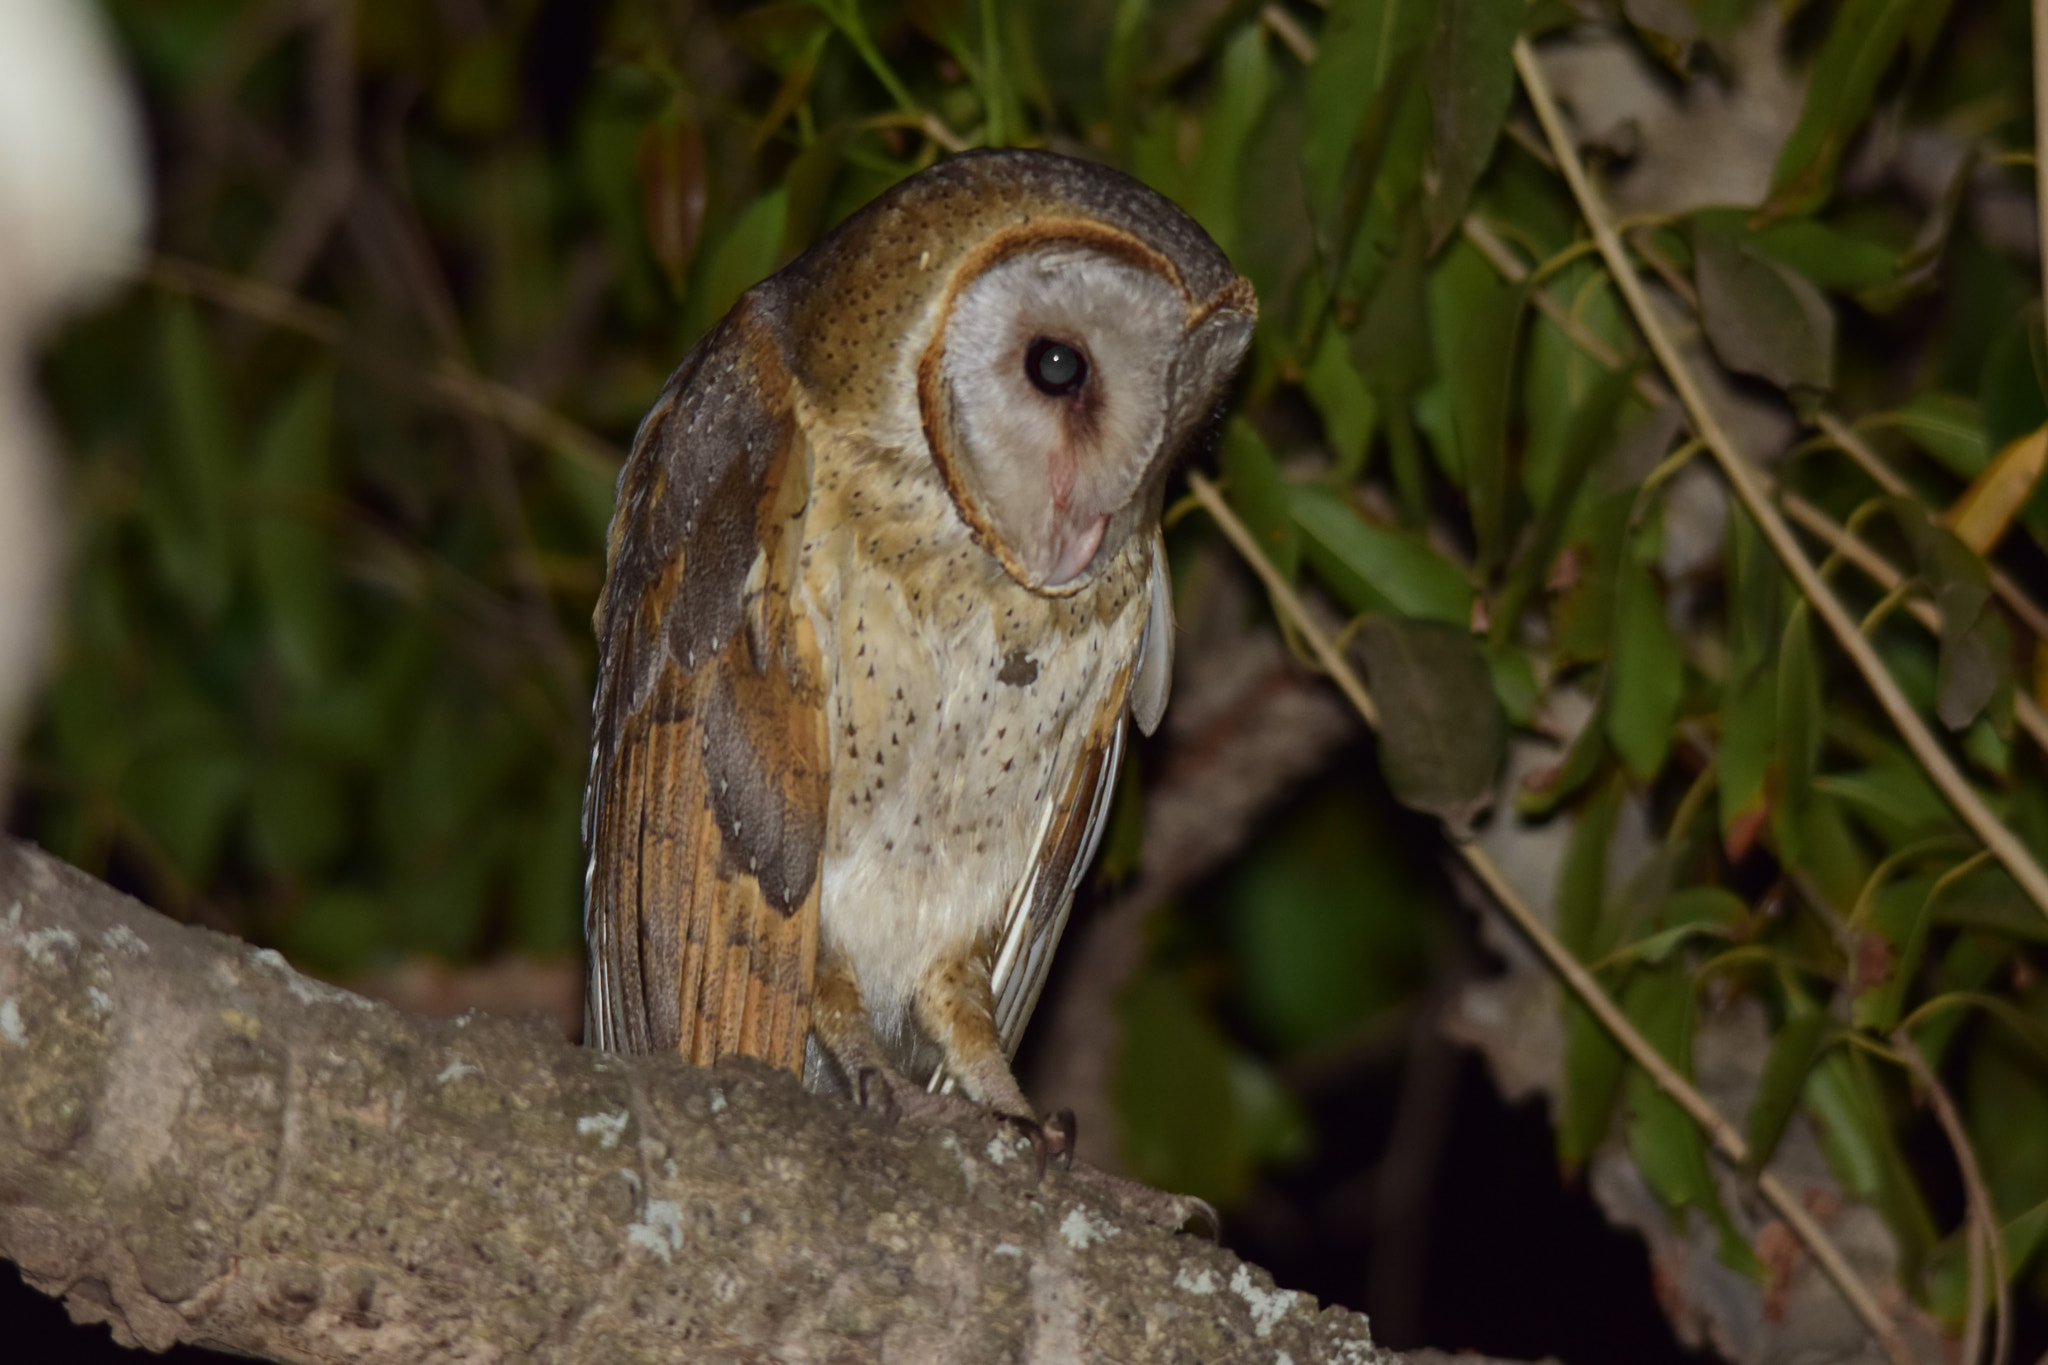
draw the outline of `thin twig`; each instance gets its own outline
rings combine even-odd
[[[255,256],[250,272],[257,278],[286,290],[294,289],[319,256],[348,207],[356,179],[355,6],[336,3],[322,16],[308,59],[310,70],[305,83],[315,143],[311,157],[296,175],[267,238]]]
[[[1503,910],[1629,1056],[1709,1135],[1718,1151],[1739,1167],[1750,1151],[1742,1135],[1640,1033],[1588,970],[1571,954],[1513,888],[1490,857],[1475,842],[1456,843],[1457,852]],[[1267,589],[1278,611],[1290,619],[1332,680],[1376,731],[1379,727],[1377,708],[1358,676],[1207,477],[1194,473],[1189,479],[1194,494]],[[1801,1240],[1823,1270],[1875,1336],[1894,1365],[1911,1365],[1911,1357],[1896,1329],[1847,1260],[1803,1204],[1782,1182],[1767,1172],[1757,1178],[1758,1191]]]
[[[1824,512],[1796,494],[1780,490],[1779,501],[1791,519],[1829,546],[1830,550],[1860,570],[1885,592],[1895,591],[1906,580],[1904,575],[1867,543],[1837,523]],[[2044,753],[2048,753],[2048,717],[2023,687],[2014,688],[2015,716],[2021,727]],[[1939,636],[1943,625],[1940,609],[1918,593],[1907,603],[1910,614],[1932,633]]]
[[[1920,501],[1910,487],[1852,426],[1835,413],[1823,407],[1813,418],[1828,442],[1842,451],[1869,477],[1891,495]],[[2004,570],[1986,560],[1993,591],[2039,640],[2048,641],[2048,616]],[[1660,279],[1697,314],[1699,310],[1698,293],[1644,231],[1630,233],[1629,243],[1658,274]],[[1499,267],[1502,253],[1513,259],[1499,239],[1488,231],[1491,247],[1474,236],[1475,243]],[[1571,336],[1583,346],[1581,325]],[[1758,475],[1769,487],[1771,477],[1759,468]],[[1561,307],[1553,299],[1546,315]],[[1472,236],[1471,224],[1477,220],[1467,219],[1467,235]],[[1638,376],[1638,391],[1648,376]]]
[[[1868,475],[1889,493],[1896,496],[1915,497],[1911,489],[1855,429],[1834,413],[1824,410],[1815,419],[1823,433]],[[2004,570],[1987,562],[1994,592],[2021,620],[2038,639],[2048,642],[2048,616]]]
[[[1516,39],[1516,66],[1567,180],[1615,281],[1672,387],[1686,407],[1698,435],[1707,443],[1734,492],[1804,595],[1858,669],[1922,767],[1965,822],[2044,913],[2048,917],[2048,876],[2013,832],[1996,818],[1935,738],[1849,614],[1806,557],[1792,531],[1774,507],[1757,472],[1724,429],[1652,304],[1572,141],[1526,37]]]
[[[1906,578],[1875,550],[1813,506],[1759,471],[1760,479],[1794,520],[1821,539],[1888,592]],[[1610,370],[1620,370],[1624,359],[1547,289],[1536,289],[1529,298],[1584,353]],[[1509,283],[1520,283],[1532,273],[1485,221],[1470,215],[1464,220],[1463,233]],[[2014,690],[2015,711],[2022,728],[2048,754],[2048,716],[2023,688]],[[1818,419],[1830,441],[1847,449],[1844,438],[1862,448],[1863,456],[1851,451],[1852,459],[1867,457],[1885,477],[1897,479],[1840,419],[1824,411]],[[2008,580],[2009,591],[1999,595],[2043,639],[2048,641],[2048,619]],[[1638,369],[1633,383],[1639,397],[1654,409],[1670,401],[1673,396],[1653,375]],[[1942,625],[1939,612],[1929,601],[1917,597],[1909,604],[1913,617],[1938,636]],[[2002,574],[1994,569],[1994,590]]]
[[[1823,408],[1814,419],[1828,443],[1840,449],[1887,493],[1912,498],[1912,490],[1854,428],[1833,412]],[[1587,355],[1610,369],[1621,369],[1625,360],[1553,294],[1540,290],[1532,294],[1532,302]],[[1475,215],[1468,215],[1463,224],[1463,234],[1510,283],[1519,283],[1532,274],[1489,224]],[[2039,640],[2048,641],[2048,616],[2003,569],[1987,563],[1994,593]],[[1647,371],[1637,371],[1633,385],[1639,397],[1654,409],[1671,400],[1672,392]],[[1775,481],[1758,469],[1759,477],[1769,489]]]
[[[2010,1310],[2003,1234],[1969,1136],[1948,1093],[1915,1041],[1901,1029],[1891,1039],[1901,1061],[1927,1096],[1953,1150],[1966,1194],[1968,1251],[1969,1303],[1959,1359],[1962,1365],[1976,1365],[1981,1353],[1985,1286],[1984,1262],[1987,1252],[1991,1261],[1991,1284],[1996,1307],[1992,1365],[2005,1365],[2010,1347]]]
[[[1313,65],[1317,55],[1317,46],[1314,40],[1283,6],[1277,3],[1267,3],[1261,7],[1260,16],[1262,21],[1303,65]]]

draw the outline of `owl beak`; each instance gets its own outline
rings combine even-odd
[[[1046,587],[1060,587],[1072,581],[1089,567],[1101,547],[1109,519],[1108,514],[1098,514],[1076,526],[1067,524],[1064,520],[1057,521],[1054,539],[1051,545],[1053,564],[1046,578]]]

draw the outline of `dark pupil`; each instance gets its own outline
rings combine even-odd
[[[1070,345],[1041,337],[1033,343],[1027,353],[1025,366],[1027,374],[1036,387],[1049,396],[1067,396],[1077,391],[1086,378],[1087,366],[1080,352]]]

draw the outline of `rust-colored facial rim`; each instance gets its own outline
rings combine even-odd
[[[1013,256],[1055,244],[1077,244],[1098,250],[1166,279],[1188,306],[1183,334],[1192,332],[1221,310],[1256,311],[1256,294],[1249,280],[1235,277],[1208,300],[1195,301],[1173,261],[1130,234],[1089,219],[1049,217],[1022,222],[998,232],[957,264],[940,303],[933,334],[918,362],[917,383],[921,422],[926,439],[954,505],[978,545],[998,560],[1009,577],[1032,592],[1045,597],[1072,596],[1093,583],[1101,557],[1073,579],[1052,587],[1037,582],[1009,550],[969,494],[950,440],[949,405],[941,371],[945,333],[961,292],[985,272]]]

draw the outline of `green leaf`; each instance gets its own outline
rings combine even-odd
[[[1249,1153],[1256,1164],[1267,1168],[1290,1166],[1307,1156],[1313,1147],[1315,1135],[1309,1116],[1271,1068],[1247,1052],[1233,1048],[1229,1070],[1232,1094]]]
[[[1790,1016],[1773,1037],[1746,1121],[1748,1151],[1743,1170],[1752,1177],[1768,1166],[1805,1092],[1807,1080],[1829,1040],[1832,1021],[1826,1010],[1808,1006]]]
[[[2009,630],[2000,612],[1984,610],[1992,592],[1989,571],[1982,559],[1951,530],[1933,518],[1922,504],[1901,496],[1890,503],[1915,554],[1921,577],[1928,583],[1941,616],[1941,647],[1936,682],[1936,712],[1951,730],[1965,730],[1988,706],[2009,720],[2013,685],[2012,648]]]
[[[1631,1068],[1627,1081],[1629,1150],[1644,1181],[1670,1209],[1715,1207],[1719,1199],[1707,1163],[1706,1142],[1697,1124],[1640,1068]],[[1641,1033],[1681,1074],[1690,1074],[1695,1002],[1691,974],[1678,966],[1633,974],[1619,1002]]]
[[[1486,655],[1495,694],[1509,722],[1517,726],[1529,726],[1535,722],[1544,695],[1527,652],[1515,647],[1489,649]]]
[[[1514,94],[1513,45],[1526,12],[1525,0],[1437,0],[1427,54],[1425,79],[1432,110],[1433,136],[1430,165],[1421,209],[1433,252],[1441,248],[1460,222],[1469,198],[1491,156]]]
[[[1288,1056],[1329,1048],[1409,1000],[1427,973],[1427,894],[1417,885],[1389,828],[1390,810],[1377,809],[1349,790],[1318,797],[1261,845],[1221,884],[1238,1009],[1257,1034]]]
[[[1127,753],[1118,775],[1107,828],[1103,835],[1101,852],[1095,866],[1095,876],[1102,883],[1115,885],[1138,871],[1141,866],[1144,846],[1145,791],[1139,753]]]
[[[1627,787],[1618,777],[1609,780],[1590,798],[1576,819],[1560,870],[1557,898],[1558,934],[1564,946],[1583,962],[1602,955],[1598,937],[1606,891],[1610,844]]]
[[[1732,683],[1748,677],[1774,658],[1782,642],[1784,576],[1776,558],[1746,511],[1732,507],[1728,519],[1727,567],[1731,580],[1728,616],[1729,677]]]
[[[1239,1119],[1233,1085],[1231,1048],[1208,1014],[1178,979],[1156,968],[1141,974],[1125,991],[1117,1009],[1121,1026],[1114,1082],[1123,1157],[1131,1174],[1142,1181],[1187,1192],[1225,1207],[1243,1195],[1253,1175],[1250,1145]]]
[[[1532,507],[1546,507],[1560,490],[1567,434],[1599,387],[1610,384],[1611,369],[1588,356],[1562,325],[1539,310],[1529,321],[1519,406],[1521,435],[1520,467],[1522,487]],[[1622,369],[1632,369],[1633,338],[1621,321],[1613,291],[1599,287],[1606,277],[1593,261],[1581,259],[1562,266],[1541,285],[1555,297],[1572,299],[1576,327],[1604,340],[1625,360]],[[1513,194],[1514,212],[1541,220],[1548,205],[1527,203],[1528,194]],[[1512,189],[1510,172],[1528,165],[1526,158],[1507,158],[1500,178]],[[1599,449],[1606,449],[1612,430],[1600,433]],[[1523,222],[1522,231],[1538,232],[1538,222]]]
[[[1935,921],[1942,926],[1983,930],[2000,938],[2037,943],[2048,942],[2048,923],[2002,867],[1985,867],[1962,878],[1942,895],[1935,909]],[[1974,989],[1984,983],[1981,979],[1962,981],[1950,974],[1944,975],[1950,989],[1963,988]],[[2040,1059],[2048,1063],[2048,1046],[2044,1046]],[[2001,955],[1996,964],[2002,968],[2006,959]],[[2040,1035],[2048,1045],[2048,1034]],[[1965,938],[1958,943],[1977,941]]]
[[[1351,338],[1352,361],[1372,392],[1390,404],[1408,398],[1426,386],[1435,376],[1424,237],[1419,222],[1412,222],[1368,302]]]
[[[388,948],[390,929],[387,912],[374,896],[360,889],[330,888],[317,891],[287,916],[278,929],[278,945],[288,958],[305,970],[333,978],[346,978],[368,970]]]
[[[1474,571],[1484,577],[1506,551],[1507,433],[1511,392],[1516,376],[1517,342],[1527,291],[1521,287],[1498,286],[1487,289],[1465,316],[1448,322],[1455,329],[1453,344],[1459,363],[1446,375],[1477,552]]]
[[[1602,918],[1591,944],[1595,960],[1607,960],[1643,926],[1662,923],[1670,900],[1680,849],[1667,843],[1657,846],[1635,866],[1621,886],[1603,905]]]
[[[1808,213],[1826,201],[1832,191],[1838,163],[1869,110],[1880,81],[1897,52],[1911,16],[1923,0],[1847,0],[1827,31],[1828,36],[1813,70],[1798,123],[1780,151],[1764,213],[1773,219]]]
[[[1608,734],[1629,772],[1640,780],[1649,781],[1663,765],[1683,691],[1683,666],[1678,639],[1671,628],[1648,568],[1626,557],[1621,568],[1611,680],[1611,703],[1606,716]]]
[[[1492,640],[1497,645],[1513,637],[1526,606],[1544,584],[1560,550],[1571,510],[1583,494],[1585,481],[1597,458],[1613,439],[1615,421],[1632,388],[1632,371],[1602,371],[1573,409],[1561,443],[1554,478],[1507,573],[1491,622]]]
[[[1630,531],[1631,515],[1635,499],[1632,491],[1622,490],[1598,498],[1578,517],[1567,546],[1571,571],[1553,603],[1552,621],[1557,659],[1565,662],[1604,663],[1611,658],[1619,594],[1618,577]]]
[[[513,852],[512,937],[519,951],[540,956],[574,953],[580,945],[582,882],[585,864],[580,822],[583,776],[570,767],[551,773],[543,799],[525,813],[524,831]]]
[[[1718,358],[1732,370],[1763,378],[1787,390],[1828,391],[1834,384],[1835,317],[1824,295],[1807,280],[1761,254],[1735,234],[1723,230],[1710,218],[1695,219],[1693,245],[1702,324]]]
[[[1725,929],[1713,923],[1688,922],[1673,925],[1642,937],[1604,959],[1605,966],[1614,967],[1636,964],[1662,965],[1680,948],[1695,939],[1710,938],[1724,939],[1728,937]]]
[[[1232,417],[1225,427],[1219,453],[1221,468],[1228,482],[1228,498],[1262,549],[1282,575],[1291,581],[1297,574],[1301,553],[1301,534],[1290,513],[1289,487],[1265,441],[1244,417]]]
[[[734,221],[710,259],[698,295],[698,318],[700,330],[706,330],[729,311],[744,291],[771,274],[780,259],[789,200],[788,188],[779,185],[756,198]]]
[[[152,703],[144,720],[142,751],[121,777],[117,796],[124,808],[187,877],[199,882],[212,875],[220,859],[230,820],[249,792],[249,767],[223,720],[192,699],[171,696]]]
[[[1462,625],[1470,622],[1472,591],[1460,570],[1411,533],[1370,523],[1336,492],[1322,486],[1296,483],[1288,486],[1290,511],[1304,535],[1304,551],[1319,575],[1356,612],[1382,611]]]
[[[179,297],[163,296],[156,308],[156,357],[167,421],[171,457],[154,476],[171,482],[153,488],[143,510],[157,538],[166,578],[177,588],[189,609],[203,619],[216,619],[225,608],[230,588],[234,546],[229,510],[237,440],[232,427],[229,395],[214,347],[191,304]]]
[[[550,479],[591,544],[605,544],[614,507],[618,470],[607,468],[596,461],[550,447],[546,467]]]
[[[1767,806],[1767,778],[1769,763],[1778,735],[1777,673],[1768,664],[1747,674],[1740,682],[1730,681],[1723,689],[1720,738],[1715,757],[1720,832],[1731,857],[1739,858],[1748,848]]]
[[[1929,1310],[1945,1324],[1959,1330],[1967,1312],[1970,1255],[1965,1240],[1974,1236],[1974,1227],[1967,1222],[1942,1242],[1930,1258],[1927,1276]],[[2003,1225],[2006,1264],[2015,1282],[2023,1282],[2032,1260],[2048,1237],[2048,1198]]]
[[[1574,793],[1599,770],[1607,752],[1605,715],[1610,704],[1611,678],[1603,674],[1591,711],[1558,764],[1529,776],[1516,796],[1517,812],[1529,818],[1543,818]]]
[[[1244,160],[1251,138],[1273,92],[1274,73],[1263,24],[1255,19],[1243,25],[1221,53],[1216,94],[1203,124],[1200,155],[1195,174],[1194,214],[1227,254],[1236,254],[1240,247],[1239,216],[1246,177]]]
[[[320,874],[343,847],[350,833],[340,773],[305,755],[271,755],[256,768],[248,826],[254,853],[276,875],[309,879]]]
[[[1703,926],[1733,933],[1742,929],[1750,918],[1749,907],[1739,896],[1725,887],[1714,885],[1695,885],[1678,888],[1664,898],[1660,915],[1663,922],[1673,926]]]
[[[1594,1016],[1573,996],[1563,1004],[1564,1046],[1563,1073],[1563,1101],[1559,1112],[1557,1136],[1559,1159],[1568,1172],[1577,1170],[1597,1151],[1608,1133],[1626,1069],[1626,1055]]]
[[[1989,464],[1992,451],[1981,411],[1976,401],[1956,394],[1931,391],[1914,396],[1907,404],[1884,415],[1885,423],[1898,429],[1958,478],[1973,479]]]
[[[1948,174],[1946,184],[1909,248],[1899,256],[1896,280],[1871,284],[1857,292],[1857,302],[1878,314],[1892,311],[1908,300],[1932,292],[1940,283],[1939,268],[1976,178],[1977,162],[1976,148],[1968,147]]]
[[[2048,400],[2035,358],[2042,348],[2043,319],[2039,301],[2026,306],[1999,331],[1984,360],[1979,395],[1986,440],[1986,463],[1989,454],[2038,429],[2048,418]]]
[[[1558,1119],[1559,1158],[1569,1170],[1583,1164],[1605,1139],[1624,1076],[1625,1054],[1595,1017],[1573,996],[1566,996],[1563,1012],[1564,1031],[1563,1094]],[[1600,956],[1610,843],[1627,789],[1618,776],[1604,784],[1584,806],[1574,825],[1559,874],[1557,908],[1559,937],[1581,962]]]
[[[1441,622],[1373,616],[1366,620],[1358,638],[1382,721],[1378,739],[1380,766],[1395,797],[1407,806],[1436,815],[1450,824],[1455,834],[1469,829],[1471,821],[1492,801],[1496,773],[1505,750],[1506,730],[1484,652],[1469,632]]]
[[[1378,404],[1352,362],[1347,340],[1339,329],[1330,325],[1323,330],[1320,341],[1303,378],[1303,387],[1319,411],[1332,457],[1332,475],[1341,482],[1350,482],[1363,472],[1377,420]]]
[[[1820,758],[1823,718],[1820,670],[1813,646],[1806,604],[1802,601],[1795,604],[1784,632],[1778,667],[1778,749],[1781,766],[1781,799],[1773,804],[1773,824],[1781,858],[1793,867],[1805,867],[1809,853],[1802,817],[1812,800],[1814,775]]]
[[[281,400],[259,440],[253,486],[257,503],[250,528],[257,587],[263,597],[277,654],[288,676],[302,686],[315,685],[327,676],[333,664],[337,631],[333,543],[324,516],[331,488],[332,372],[323,367],[304,379]]]
[[[1945,640],[1957,638],[1973,626],[1992,594],[1989,573],[1982,559],[1948,528],[1935,520],[1926,507],[1907,496],[1890,499],[1890,506],[1913,552],[1920,575],[1927,583],[1942,617]]]
[[[1944,619],[1943,645],[1937,677],[1937,715],[1953,732],[1969,728],[1980,716],[1987,718],[1998,733],[2010,736],[2013,727],[2015,688],[2012,636],[2003,614],[1994,609],[1982,612],[1974,624],[1951,644]]]
[[[1753,250],[1824,290],[1851,294],[1896,283],[1900,273],[1900,257],[1893,248],[1819,221],[1801,218],[1773,224],[1749,235],[1748,241]],[[1728,214],[1731,224],[1740,230],[1742,210],[1708,211]]]
[[[467,135],[487,136],[501,132],[517,113],[520,84],[517,46],[510,30],[483,30],[459,47],[434,90],[435,113],[450,130]]]
[[[1376,181],[1382,154],[1417,51],[1430,35],[1431,4],[1426,0],[1333,0],[1318,36],[1317,55],[1307,79],[1309,123],[1301,155],[1313,213],[1324,228],[1328,250],[1342,260],[1349,255],[1350,235],[1339,226],[1348,211],[1353,232]]]
[[[1896,1142],[1885,1103],[1865,1057],[1846,1048],[1830,1052],[1811,1073],[1805,1096],[1808,1115],[1816,1123],[1830,1167],[1852,1196],[1877,1207],[1897,1241],[1901,1259],[1900,1274],[1909,1281],[1918,1279],[1922,1260],[1935,1240],[1933,1225],[1913,1171]]]

